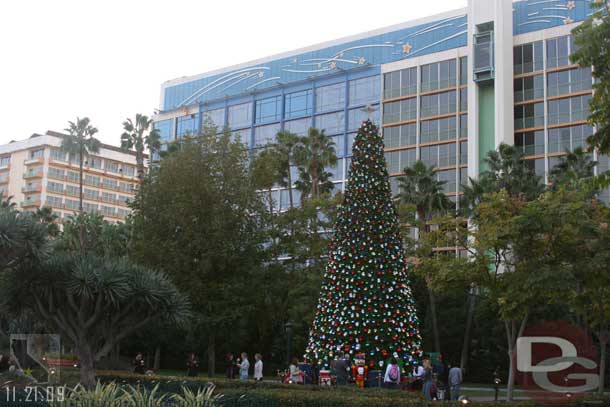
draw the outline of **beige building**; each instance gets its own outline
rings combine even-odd
[[[0,196],[4,199],[10,196],[20,209],[26,211],[35,211],[38,207],[49,206],[61,221],[79,211],[79,166],[78,157],[70,157],[60,149],[62,134],[49,131],[44,135],[34,134],[28,140],[16,141],[0,146]],[[109,222],[123,221],[130,212],[127,202],[133,198],[137,180],[135,154],[113,146],[102,144],[99,152],[86,158],[84,169],[83,207],[85,211],[100,214]]]

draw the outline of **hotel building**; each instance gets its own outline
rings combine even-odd
[[[252,151],[273,141],[276,133],[282,129],[303,135],[309,127],[321,128],[336,143],[339,161],[332,171],[336,190],[344,188],[354,136],[362,121],[368,117],[381,126],[393,191],[397,192],[396,176],[419,159],[438,168],[438,178],[446,181],[445,192],[456,202],[463,184],[484,170],[486,154],[502,143],[514,145],[524,152],[528,164],[544,179],[566,150],[586,145],[586,139],[594,131],[587,121],[593,81],[590,69],[573,65],[568,57],[576,49],[571,31],[593,13],[590,0],[469,0],[466,8],[361,34],[203,74],[168,81],[161,86],[160,112],[155,117],[155,127],[160,130],[164,143],[186,135],[198,133],[207,117],[221,128],[226,126]],[[288,206],[288,191],[278,188],[274,193],[278,210]],[[609,169],[608,157],[594,154],[600,172]],[[601,197],[608,202],[609,194],[606,190]]]
[[[49,131],[45,135],[34,134],[28,140],[16,141],[0,146],[0,196],[4,199],[10,196],[22,211],[34,211],[38,208],[45,206],[51,207],[60,222],[64,219],[75,214],[79,209],[79,158],[67,155],[60,148],[62,134]],[[127,202],[133,198],[137,180],[135,154],[103,143],[98,153],[92,154],[85,158],[84,172],[83,207],[86,212],[102,214],[108,222],[122,222],[130,212]]]

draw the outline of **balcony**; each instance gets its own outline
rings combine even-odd
[[[20,206],[23,208],[41,207],[41,203],[40,199],[36,199],[38,200],[26,200],[22,202],[21,202]]]
[[[38,157],[34,158],[28,158],[24,160],[24,164],[27,165],[41,164],[44,163],[44,157]]]
[[[43,174],[43,170],[40,168],[41,169],[29,170],[23,175],[24,180],[25,179],[38,178],[42,178]]]
[[[34,193],[38,193],[42,191],[42,185],[39,184],[37,185],[24,186],[21,191],[25,194]]]
[[[1,176],[0,179],[0,185],[8,184],[10,182],[10,178],[7,174],[7,176]]]

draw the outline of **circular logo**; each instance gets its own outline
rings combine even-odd
[[[599,385],[598,364],[599,360],[595,344],[591,336],[582,328],[565,321],[548,321],[525,329],[522,336],[517,340],[516,353],[516,383],[521,385],[526,392],[526,396],[551,405],[567,404],[586,393],[597,389]]]

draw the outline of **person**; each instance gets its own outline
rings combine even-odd
[[[425,371],[424,367],[420,364],[416,364],[413,368],[412,375],[414,380],[413,381],[410,387],[413,390],[419,391],[422,390],[423,386],[423,380],[425,375]]]
[[[199,362],[195,354],[196,353],[191,352],[188,357],[186,365],[187,365],[187,376],[192,377],[196,377],[198,373],[199,366]]]
[[[298,366],[298,359],[295,357],[293,357],[290,366],[289,364],[290,379],[291,383],[296,384],[301,384],[303,381],[303,379],[301,371]]]
[[[424,395],[427,400],[433,400],[434,387],[434,383],[433,370],[429,359],[425,359],[423,362],[424,373],[423,382],[423,391]]]
[[[255,381],[262,381],[263,379],[263,367],[262,356],[260,353],[256,353],[258,354],[255,354],[255,359],[256,361],[254,367],[254,377]]]
[[[237,365],[239,369],[239,379],[242,381],[247,381],[249,376],[249,370],[250,366],[247,353],[243,352],[242,354],[241,352],[241,361]]]
[[[444,387],[444,400],[451,400],[451,391],[449,381],[449,371],[452,367],[454,365],[450,362],[451,363],[445,363],[444,369],[444,373],[441,379],[443,383]]]
[[[232,353],[228,353],[225,358],[226,374],[227,378],[230,379],[234,379],[235,377],[235,373],[236,367],[234,359],[234,355]]]
[[[333,369],[336,377],[337,385],[340,386],[347,385],[348,380],[348,376],[350,369],[350,365],[343,352],[341,352],[338,357],[333,363]]]
[[[397,389],[400,382],[400,369],[396,358],[392,357],[389,364],[387,365],[384,378],[384,387],[392,389]]]
[[[460,387],[463,380],[463,376],[461,368],[457,366],[453,366],[449,371],[449,375],[448,379],[450,387],[451,395],[451,400],[459,400],[459,395]]]
[[[320,369],[320,365],[316,360],[314,357],[311,362],[311,381],[313,385],[318,385],[319,383]]]
[[[134,367],[134,368],[133,372],[136,374],[140,374],[144,375],[145,373],[145,361],[141,352],[138,352],[135,358],[132,363]]]

